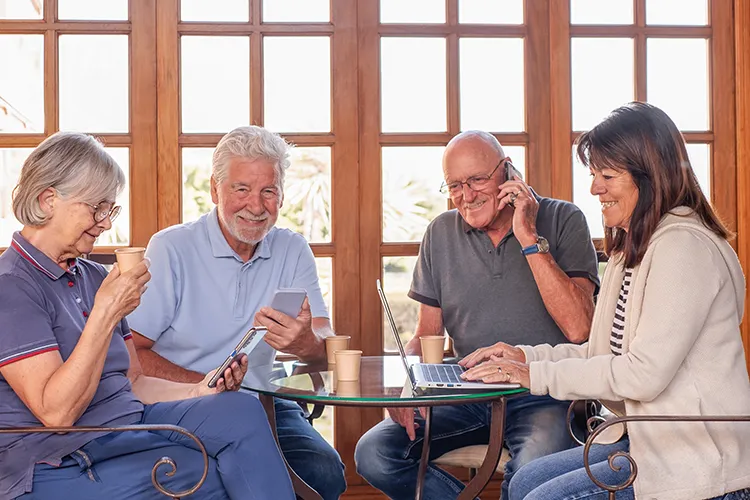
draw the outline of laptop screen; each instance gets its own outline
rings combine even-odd
[[[392,332],[406,371],[411,382],[412,388],[416,388],[416,382],[413,374],[410,368],[402,341],[401,340],[390,308],[384,292],[381,285],[380,279],[377,279],[376,284],[378,293]]]

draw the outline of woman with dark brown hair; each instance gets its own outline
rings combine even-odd
[[[744,312],[745,280],[736,255],[727,241],[731,236],[701,191],[687,156],[684,140],[672,120],[659,108],[635,101],[615,110],[603,121],[578,139],[577,154],[592,175],[591,193],[600,199],[605,230],[605,250],[609,257],[587,344],[512,346],[500,343],[474,352],[461,362],[469,369],[464,378],[489,382],[519,382],[536,395],[549,394],[558,399],[599,399],[616,415],[750,415],[750,387],[739,327]],[[623,458],[619,472],[611,469],[607,459],[613,452],[628,451],[640,468],[633,486],[619,493],[617,498],[676,500],[719,498],[737,500],[750,498],[750,426],[747,422],[633,422],[612,426],[600,435],[588,456],[593,475],[604,484],[624,484],[631,470]],[[584,468],[582,447],[534,460],[517,471],[510,484],[510,499],[605,499],[608,494],[593,483]]]

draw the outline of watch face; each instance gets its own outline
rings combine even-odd
[[[538,240],[538,244],[539,252],[542,253],[548,253],[550,248],[549,243],[547,239],[543,237],[539,237]]]

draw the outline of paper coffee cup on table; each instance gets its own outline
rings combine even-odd
[[[362,350],[335,350],[336,364],[335,373],[338,381],[355,381],[359,380]]]
[[[439,336],[420,336],[422,355],[422,363],[437,364],[442,363],[445,343],[445,337],[441,335]]]
[[[125,248],[118,248],[114,250],[118,265],[121,273],[125,273],[134,267],[143,260],[146,248],[141,247],[129,247]]]
[[[327,359],[328,364],[335,364],[336,362],[334,354],[336,350],[344,350],[348,349],[351,337],[346,335],[338,335],[334,336],[330,336],[325,338],[326,347]]]

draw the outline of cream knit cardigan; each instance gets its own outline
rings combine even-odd
[[[537,395],[549,394],[559,400],[596,398],[628,415],[750,415],[750,385],[739,328],[744,309],[745,280],[736,255],[729,244],[704,227],[692,210],[681,206],[665,216],[653,236],[642,261],[634,270],[627,304],[622,356],[612,356],[609,343],[615,308],[624,274],[620,259],[614,259],[607,266],[593,319],[589,342],[583,345],[566,344],[558,345],[521,346],[530,364],[531,393]],[[750,422],[719,423],[629,422],[630,454],[640,467],[634,487],[636,499],[674,500],[707,499],[750,486]]]

